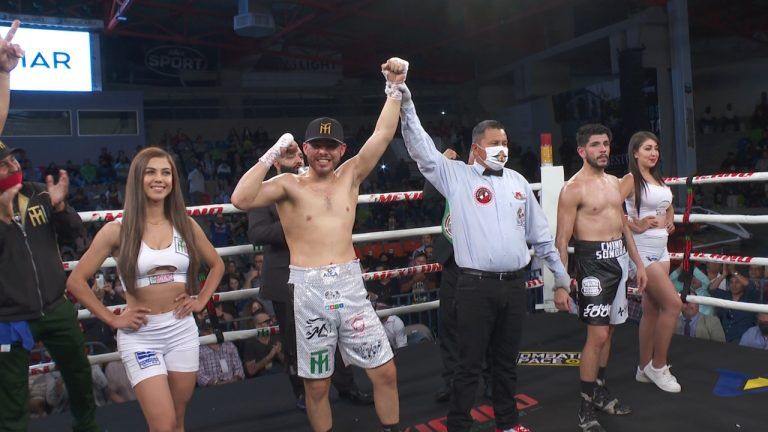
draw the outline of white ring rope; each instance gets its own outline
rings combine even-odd
[[[425,265],[365,273],[361,276],[364,281],[379,280],[409,276],[418,273],[430,273],[442,271],[442,265],[435,263]],[[214,293],[211,299],[213,302],[234,301],[257,296],[261,288],[248,288],[234,291]],[[78,311],[78,319],[83,319],[92,318],[93,314],[88,309],[82,309]],[[118,314],[122,313],[125,309],[127,305],[116,305],[107,307],[114,313]]]
[[[693,178],[693,185],[706,184],[735,183],[746,182],[751,182],[768,181],[768,172],[749,172],[747,173],[724,173],[711,175],[695,176]],[[687,177],[668,177],[663,180],[668,185],[685,185]]]
[[[685,296],[687,302],[703,305],[707,305],[722,308],[738,310],[757,313],[768,313],[768,304],[737,302],[712,297],[692,295]],[[737,305],[740,307],[735,307]]]
[[[368,242],[392,239],[397,239],[411,237],[415,237],[427,234],[437,234],[442,232],[441,226],[428,227],[366,233],[354,234],[352,236],[353,243]],[[240,245],[238,246],[232,246],[216,248],[216,250],[220,256],[226,256],[244,254],[251,254],[255,252],[255,247],[251,245]],[[117,266],[116,262],[113,257],[108,257],[101,266],[102,268],[113,267]],[[79,261],[69,261],[63,263],[64,269],[68,271],[74,269]]]
[[[408,192],[402,192],[362,195],[358,196],[358,204],[377,203],[388,203],[392,202],[422,200],[422,191],[410,191]],[[207,216],[223,214],[242,213],[244,212],[230,204],[211,204],[209,205],[193,206],[187,207],[187,213],[191,216]],[[80,212],[78,214],[84,222],[108,222],[116,219],[122,217],[122,210],[106,210],[102,211]]]
[[[768,223],[768,215],[724,215],[702,214],[689,214],[689,223],[728,223],[751,224],[761,224]],[[674,217],[674,221],[677,223],[683,223],[683,215],[677,213]]]
[[[387,203],[403,201],[413,201],[420,200],[424,197],[422,191],[410,191],[406,192],[399,192],[362,195],[358,196],[358,204],[381,203]],[[212,204],[210,205],[193,206],[187,207],[187,213],[191,216],[207,216],[223,214],[242,213],[244,212],[230,204]],[[116,219],[122,217],[122,210],[105,210],[101,211],[87,211],[78,213],[83,222],[108,222]],[[540,182],[530,184],[533,191],[540,191],[542,187]]]
[[[768,181],[768,172],[754,172],[750,173],[728,173],[699,176],[694,176],[693,184],[711,184]],[[383,203],[420,200],[423,196],[422,191],[410,191],[406,192],[385,193],[362,195],[358,196],[358,204],[375,203]],[[213,205],[192,206],[187,208],[187,212],[192,216],[206,216],[222,214],[239,213],[243,212],[230,204],[211,204]],[[102,211],[78,212],[83,222],[100,222],[113,220],[122,216],[122,210],[106,210]],[[664,182],[669,185],[685,185],[687,177],[666,177]],[[543,183],[532,183],[530,185],[533,191],[541,191]]]
[[[390,315],[412,313],[436,309],[439,307],[439,299],[434,301],[380,310],[376,311],[377,315],[382,318]],[[231,331],[222,333],[224,341],[233,341],[252,338],[253,337],[279,333],[279,326],[273,326],[266,328]],[[101,364],[120,360],[120,355],[118,351],[104,354],[94,355],[88,356],[90,364]],[[56,369],[55,363],[51,362],[29,366],[29,375],[34,375],[51,372]],[[200,336],[199,341],[201,345],[207,345],[217,343],[217,339],[215,333],[210,335]],[[426,265],[412,268],[417,269],[413,273],[425,271],[433,265]],[[250,289],[251,293],[258,289]],[[113,308],[118,308],[122,306],[116,306]]]
[[[761,265],[768,266],[768,258],[704,253],[692,253],[690,257],[691,261],[746,265]],[[421,266],[402,268],[367,273],[363,274],[363,280],[377,280],[403,277],[418,273],[428,273],[441,271],[442,267],[438,264],[429,264]],[[233,301],[256,296],[260,292],[256,289],[246,289],[230,292],[215,293],[212,301]],[[243,245],[216,249],[222,256],[243,253],[252,253],[252,246]],[[539,279],[526,280],[526,288],[536,288],[544,286],[543,280]],[[86,309],[82,309],[78,311],[78,319],[92,318],[92,314]],[[125,304],[107,307],[118,315],[125,309]],[[723,300],[730,303],[732,309],[742,310],[743,302],[732,302]],[[669,254],[672,260],[682,260],[683,253],[673,252]],[[420,228],[400,231],[426,230],[435,229],[439,230],[440,226],[426,228]],[[370,234],[382,235],[395,232],[392,231]],[[65,263],[65,269],[72,269],[66,265],[76,264],[76,262]],[[112,263],[114,267],[114,259],[108,258]],[[630,294],[635,294],[634,290],[630,289]],[[104,267],[108,267],[105,260]],[[568,252],[573,252],[571,247]],[[529,252],[533,255],[533,249]]]
[[[380,280],[404,277],[419,273],[430,273],[439,272],[443,270],[442,264],[434,263],[424,265],[371,272],[362,274],[363,281]],[[210,300],[214,302],[235,301],[254,297],[259,294],[261,288],[247,288],[233,291],[214,293]],[[541,279],[531,279],[526,282],[526,288],[536,288],[545,285]],[[78,320],[93,318],[93,314],[88,309],[79,309],[78,314]],[[115,314],[121,314],[125,309],[127,305],[123,304],[106,307]]]
[[[691,261],[720,263],[725,264],[752,265],[757,265],[768,266],[768,258],[762,257],[741,256],[698,252],[692,252],[690,256]],[[682,260],[683,256],[683,253],[677,252],[669,252],[671,260]]]
[[[222,333],[225,341],[233,341],[251,338],[253,337],[279,333],[279,327],[276,326],[262,328],[227,332]],[[112,352],[98,355],[88,355],[89,364],[101,364],[120,360],[120,352]],[[29,375],[33,375],[50,372],[56,369],[54,361],[45,363],[29,366]],[[207,345],[217,343],[216,334],[209,334],[211,335],[200,336],[199,341],[201,345]]]

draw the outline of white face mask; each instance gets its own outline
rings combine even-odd
[[[486,154],[485,164],[491,169],[495,171],[501,170],[505,165],[508,159],[508,151],[507,147],[503,146],[494,146],[485,148]]]

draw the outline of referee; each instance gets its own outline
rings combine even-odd
[[[557,287],[569,288],[570,279],[560,259],[543,212],[529,184],[521,174],[504,167],[508,155],[506,134],[502,123],[492,120],[482,121],[473,128],[470,164],[451,160],[442,155],[420,123],[407,87],[403,84],[401,88],[403,95],[401,110],[402,135],[409,153],[426,179],[447,199],[451,212],[451,229],[455,261],[459,268],[455,299],[457,326],[458,364],[453,380],[451,400],[447,421],[449,431],[469,431],[473,422],[470,411],[474,404],[483,355],[490,344],[490,361],[492,365],[492,397],[497,427],[504,431],[528,431],[519,423],[515,399],[517,375],[516,362],[526,308],[525,269],[531,259],[527,243],[531,243],[536,253],[554,273]]]

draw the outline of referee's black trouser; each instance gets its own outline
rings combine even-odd
[[[441,277],[439,297],[440,301],[439,309],[438,313],[439,317],[439,344],[441,355],[443,362],[443,377],[446,386],[450,388],[457,365],[458,357],[457,334],[457,325],[455,300],[456,286],[459,274],[459,269],[452,256],[443,265],[443,269]]]
[[[524,272],[518,271],[516,278],[509,280],[495,280],[460,274],[456,290],[456,308],[458,344],[458,367],[453,380],[451,403],[447,421],[449,432],[469,431],[473,422],[470,412],[474,404],[483,357],[489,347],[490,361],[492,365],[493,401],[497,429],[511,428],[518,423],[518,415],[515,398],[517,374],[516,365],[526,303],[526,294],[523,276]]]

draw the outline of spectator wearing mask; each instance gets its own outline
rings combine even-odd
[[[759,313],[757,316],[757,324],[746,331],[740,339],[739,345],[755,348],[763,350],[768,350],[768,313]]]

